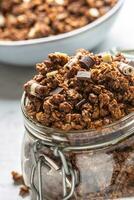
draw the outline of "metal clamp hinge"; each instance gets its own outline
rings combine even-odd
[[[33,147],[33,156],[34,162],[31,173],[31,178],[30,182],[31,184],[31,188],[35,193],[37,196],[37,200],[43,200],[42,181],[41,168],[44,167],[45,167],[56,170],[56,171],[59,170],[59,174],[60,172],[62,176],[63,192],[63,200],[67,200],[71,198],[74,194],[75,196],[75,188],[78,184],[78,171],[75,169],[73,167],[71,163],[72,162],[67,161],[67,160],[63,152],[59,147],[54,145],[53,143],[47,142],[40,140],[38,140],[34,142]],[[53,152],[54,156],[59,157],[61,162],[61,166],[59,167],[52,159],[47,156],[43,154],[40,154],[37,158],[37,152],[44,146],[49,147]],[[37,170],[38,186],[38,190],[37,188],[34,181],[35,175],[36,170]]]

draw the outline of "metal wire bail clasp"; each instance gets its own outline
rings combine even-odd
[[[63,200],[67,200],[71,198],[74,194],[75,196],[75,188],[78,183],[78,174],[76,170],[75,170],[70,162],[66,160],[66,158],[63,152],[64,149],[61,149],[57,146],[52,143],[43,141],[42,140],[38,140],[34,142],[33,147],[33,154],[34,162],[31,173],[31,178],[30,182],[31,184],[31,188],[35,193],[37,196],[37,200],[43,200],[42,182],[42,178],[41,171],[42,166],[45,167],[52,169],[52,168],[57,171],[62,175],[63,189]],[[36,155],[40,148],[44,146],[45,146],[51,149],[49,150],[53,150],[53,152],[54,156],[59,157],[61,161],[61,166],[59,167],[52,159],[47,156],[43,154],[41,154],[38,156]],[[38,190],[34,182],[35,174],[35,173],[37,169],[38,188]]]
[[[67,200],[73,196],[74,195],[75,188],[78,183],[78,175],[76,170],[74,169],[73,168],[71,162],[67,161],[65,156],[63,152],[59,147],[55,147],[54,150],[54,155],[60,158],[62,165],[62,173],[63,189],[63,200]],[[67,192],[68,188],[70,188],[70,192],[68,194]]]
[[[40,140],[38,140],[34,142],[32,150],[33,154],[33,158],[34,162],[31,172],[31,176],[30,180],[31,188],[35,193],[37,197],[37,200],[43,200],[42,185],[42,179],[41,170],[42,166],[46,167],[50,169],[52,169],[52,168],[56,170],[59,170],[59,167],[55,164],[56,163],[47,156],[43,154],[39,154],[39,156],[36,155],[38,152],[42,147],[42,142],[41,144]],[[36,169],[37,171],[38,186],[38,190],[34,182],[35,175]]]

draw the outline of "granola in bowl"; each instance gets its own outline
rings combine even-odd
[[[90,23],[104,15],[117,3],[117,0],[77,0],[18,0],[0,0],[0,40],[9,40],[13,41],[26,40],[45,37],[53,35],[57,35],[63,33],[69,32],[84,26]]]
[[[33,78],[24,85],[24,89],[28,100],[28,104],[25,107],[27,115],[34,120],[45,126],[50,127],[57,128],[65,131],[74,130],[97,129],[115,122],[121,119],[130,113],[134,111],[134,63],[127,60],[123,55],[119,54],[113,56],[108,53],[100,54],[94,54],[83,49],[79,49],[73,57],[66,54],[57,52],[49,54],[49,59],[42,62],[36,65],[37,73]]]

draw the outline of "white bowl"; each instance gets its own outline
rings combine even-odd
[[[75,50],[79,48],[92,49],[96,46],[104,39],[111,28],[123,4],[124,0],[118,0],[118,1],[114,7],[107,13],[103,16],[91,23],[83,27],[67,33],[62,34],[55,36],[51,36],[38,39],[27,40],[23,41],[0,41],[0,62],[12,65],[25,66],[31,66],[38,62],[39,62],[46,58],[49,53],[57,51],[58,52],[62,52],[70,54],[74,53]]]

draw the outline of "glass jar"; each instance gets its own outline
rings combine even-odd
[[[71,199],[84,200],[88,199],[92,200],[111,199],[131,197],[134,196],[134,113],[130,114],[119,121],[107,126],[106,126],[99,130],[88,130],[72,131],[68,133],[51,128],[45,127],[35,122],[26,115],[25,107],[27,100],[23,94],[22,103],[22,111],[24,116],[25,134],[22,149],[22,169],[25,183],[31,188],[32,194],[32,200],[58,200],[65,199],[63,200]]]

